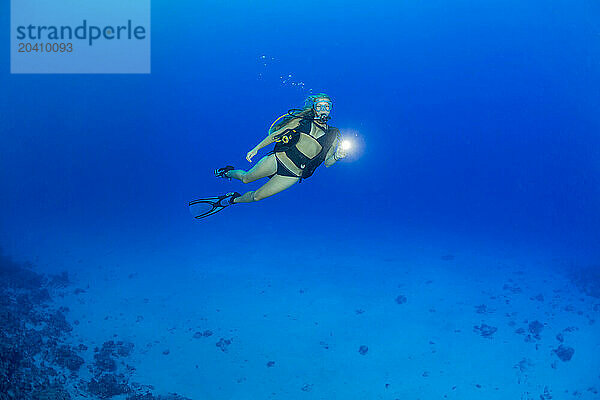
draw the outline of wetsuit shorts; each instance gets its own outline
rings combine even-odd
[[[295,174],[286,167],[279,159],[275,153],[275,157],[277,164],[277,166],[276,173],[269,176],[269,178],[271,178],[276,174],[282,176],[287,176],[300,178],[298,177],[301,177]]]

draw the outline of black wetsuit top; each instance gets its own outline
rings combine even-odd
[[[338,128],[329,127],[325,130],[321,125],[318,125],[325,133],[318,138],[314,138],[310,134],[312,127],[312,121],[303,119],[295,129],[288,129],[277,136],[277,141],[273,150],[267,154],[280,152],[284,152],[290,159],[302,172],[301,178],[307,178],[311,176],[314,171],[324,160],[327,154],[339,132]],[[309,158],[296,147],[300,137],[301,132],[310,136],[319,143],[321,147],[321,151],[313,157]],[[277,174],[281,175],[299,177],[290,171],[277,159]]]

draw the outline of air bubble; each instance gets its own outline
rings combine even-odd
[[[281,71],[280,62],[276,57],[263,54],[257,57],[257,61],[261,64],[259,65],[260,71],[257,79],[267,81],[271,80],[275,81],[279,76],[279,82],[281,86],[299,88],[302,90],[306,90],[306,84],[302,81],[296,81],[293,77],[293,73],[285,72]]]

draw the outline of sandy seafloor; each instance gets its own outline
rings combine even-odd
[[[581,293],[561,267],[569,261],[534,249],[496,244],[438,240],[434,242],[418,235],[401,239],[383,235],[368,242],[352,239],[331,241],[325,233],[313,237],[313,245],[295,248],[278,246],[258,234],[234,241],[222,230],[223,240],[205,242],[200,238],[166,242],[126,239],[106,238],[60,251],[49,242],[38,247],[38,268],[50,273],[67,270],[71,284],[54,301],[70,308],[66,318],[73,325],[72,344],[84,343],[90,348],[80,356],[93,363],[93,348],[108,340],[132,341],[136,347],[127,362],[136,369],[130,380],[153,385],[157,393],[175,392],[192,399],[482,399],[599,399],[600,381],[600,299]],[[560,344],[557,335],[562,333],[563,345],[575,349],[571,360],[562,362],[554,351]],[[544,325],[537,338],[530,331],[530,323],[537,320]],[[490,337],[484,337],[474,326],[498,328]],[[193,335],[210,329],[212,336]],[[217,347],[221,338],[231,344]],[[364,355],[359,351],[361,346],[369,347]],[[78,242],[75,236],[62,240]]]

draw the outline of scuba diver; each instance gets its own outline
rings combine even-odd
[[[246,159],[250,162],[260,149],[275,142],[274,149],[265,155],[254,167],[247,171],[236,169],[230,165],[214,170],[215,177],[239,180],[244,183],[253,182],[261,178],[268,177],[269,181],[257,189],[244,193],[232,192],[224,195],[195,200],[189,203],[190,209],[196,218],[203,218],[213,214],[232,204],[256,202],[278,193],[311,176],[316,168],[322,163],[329,167],[346,156],[346,149],[341,145],[339,129],[329,126],[328,122],[333,105],[330,97],[323,93],[308,96],[302,109],[292,109],[277,119],[269,129],[267,137],[246,154]],[[205,211],[193,211],[192,207],[200,209],[204,207]]]

